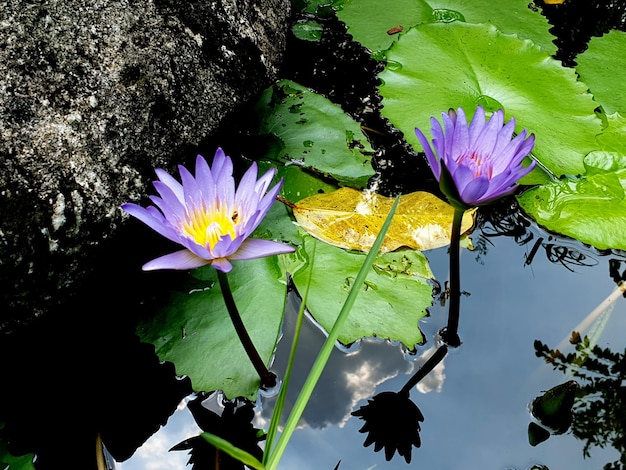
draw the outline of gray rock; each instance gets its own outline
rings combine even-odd
[[[12,0],[0,2],[0,245],[0,331],[6,331],[42,313],[75,285],[94,265],[86,262],[100,244],[115,233],[126,217],[119,208],[123,202],[140,200],[152,191],[150,183],[156,166],[172,169],[184,153],[215,132],[223,118],[276,79],[285,44],[285,36],[290,0],[204,0]]]

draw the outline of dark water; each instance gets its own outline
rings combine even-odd
[[[375,453],[372,446],[363,448],[364,435],[358,432],[363,422],[350,414],[375,394],[387,390],[398,391],[433,349],[435,333],[446,324],[447,310],[437,302],[421,325],[428,342],[413,356],[404,354],[400,347],[381,341],[364,341],[356,350],[335,352],[310,403],[282,461],[281,468],[300,469],[333,469],[341,459],[341,469],[400,469],[411,468],[448,469],[526,469],[540,464],[552,469],[601,469],[606,464],[619,459],[619,453],[613,449],[591,448],[591,457],[583,458],[584,443],[569,432],[553,436],[534,447],[529,444],[528,425],[531,419],[528,407],[533,398],[572,377],[554,370],[535,354],[534,341],[539,340],[566,353],[569,335],[617,286],[609,274],[609,260],[625,259],[615,255],[602,255],[575,242],[554,238],[532,225],[526,235],[532,233],[534,239],[521,247],[512,237],[504,236],[490,239],[486,253],[464,250],[461,257],[462,289],[468,293],[461,300],[460,334],[463,344],[447,356],[441,367],[436,369],[410,394],[424,415],[421,449],[414,449],[410,466],[398,454],[387,463],[382,452]],[[169,423],[120,467],[126,470],[183,468],[187,458],[186,452],[166,452],[171,446],[199,431],[188,411],[182,408],[170,418]],[[620,295],[599,338],[599,344],[622,354],[626,345],[626,301]],[[312,322],[307,322],[292,391],[296,391],[308,372],[308,367],[325,338]],[[296,295],[290,298],[290,312],[274,367],[279,372],[283,369],[298,302]],[[426,252],[438,281],[445,281],[448,271],[448,260],[446,248]],[[567,248],[578,260],[584,254],[584,263],[592,266],[574,266],[556,255],[550,244]],[[256,427],[265,427],[271,414],[272,400],[265,398],[257,408]],[[532,246],[540,236],[544,238],[531,263],[526,264]],[[480,232],[474,232],[474,244],[479,244]]]
[[[364,422],[350,415],[379,391],[398,391],[433,349],[437,331],[446,324],[447,310],[437,301],[421,324],[427,343],[410,356],[396,345],[369,340],[349,352],[336,350],[285,454],[281,469],[333,469],[341,460],[340,469],[527,469],[537,464],[552,469],[599,469],[620,457],[608,442],[605,450],[591,446],[589,458],[583,458],[584,443],[569,431],[532,447],[528,442],[529,404],[534,397],[572,377],[554,369],[534,353],[536,339],[565,352],[572,349],[566,338],[615,288],[614,271],[624,272],[623,254],[600,253],[574,241],[557,238],[532,225],[513,236],[484,237],[479,229],[472,236],[476,250],[461,253],[462,302],[459,333],[463,343],[410,394],[425,416],[421,431],[422,447],[413,451],[410,465],[397,455],[388,463],[382,453],[362,446],[365,436],[358,432]],[[92,261],[100,268],[97,275],[82,282],[76,300],[24,331],[0,342],[0,413],[14,453],[37,452],[39,469],[93,468],[95,438],[99,431],[118,468],[137,470],[183,469],[189,457],[185,451],[167,451],[174,445],[200,432],[186,406],[191,390],[188,380],[176,378],[172,364],[160,363],[151,345],[141,344],[133,332],[136,318],[153,312],[160,292],[179,282],[184,273],[141,273],[140,264],[171,247],[140,224],[129,224],[116,239],[104,244],[102,255]],[[292,42],[283,74],[331,98],[368,127],[385,128],[376,108],[374,71],[376,67],[362,50],[350,43],[340,25],[332,18],[323,20],[327,33],[321,43]],[[582,0],[548,11],[556,23],[562,60],[570,63],[592,34],[623,26],[623,3]],[[383,136],[371,135],[377,154],[374,163],[384,176],[383,191],[426,189],[432,184],[398,134],[390,130]],[[288,401],[292,403],[325,336],[310,322],[306,324]],[[239,114],[221,132],[206,143],[207,156],[220,144],[233,156],[255,149],[256,139],[248,139]],[[623,355],[625,348],[626,304],[620,295],[599,338],[599,344]],[[299,298],[291,293],[284,334],[273,369],[282,374]],[[437,280],[443,285],[449,272],[446,248],[426,252]],[[257,402],[255,425],[266,429],[274,400],[268,397]],[[493,235],[494,229],[487,223],[485,233]]]
[[[446,324],[447,309],[437,300],[421,324],[427,342],[412,356],[388,342],[368,340],[347,352],[336,350],[288,447],[280,468],[299,469],[333,469],[340,459],[340,469],[394,469],[417,468],[448,469],[526,469],[541,463],[551,469],[598,469],[620,458],[609,442],[605,450],[592,446],[590,458],[583,458],[584,442],[569,431],[532,447],[528,442],[529,403],[544,391],[571,379],[535,356],[535,339],[566,352],[572,349],[566,340],[582,321],[617,288],[610,269],[622,273],[626,267],[624,254],[599,253],[574,241],[556,238],[532,225],[513,236],[485,237],[479,229],[473,233],[475,251],[463,250],[461,258],[461,285],[463,292],[459,333],[464,344],[444,358],[443,367],[433,371],[410,395],[424,415],[421,449],[413,449],[411,465],[397,455],[388,463],[382,453],[363,447],[362,420],[350,415],[376,393],[399,390],[434,347],[436,332]],[[143,344],[133,335],[136,316],[153,312],[157,293],[180,282],[184,273],[141,273],[138,266],[156,252],[165,252],[162,240],[150,238],[149,229],[137,226],[137,232],[126,234],[127,245],[101,264],[107,275],[90,281],[76,304],[0,344],[3,377],[0,408],[14,452],[38,452],[39,469],[93,468],[95,433],[101,432],[107,449],[118,459],[117,468],[138,470],[183,469],[189,457],[185,451],[168,451],[172,446],[200,432],[185,404],[191,391],[188,381],[176,377],[171,364],[159,362],[151,345]],[[325,337],[312,322],[306,321],[287,405],[288,409]],[[626,300],[618,295],[606,325],[602,329],[597,343],[623,355],[626,348]],[[273,369],[282,375],[299,298],[291,293],[285,327]],[[446,248],[426,252],[437,280],[444,284],[449,270]],[[274,400],[260,399],[254,426],[266,429]],[[484,233],[493,234],[495,229],[486,224]],[[128,242],[142,239],[143,245]],[[618,381],[616,391],[625,389]],[[619,422],[613,428],[619,434]]]

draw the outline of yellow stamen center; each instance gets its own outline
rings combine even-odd
[[[212,250],[217,243],[223,236],[230,235],[231,239],[235,239],[237,234],[235,229],[238,221],[238,215],[236,211],[231,212],[212,208],[208,210],[198,209],[188,215],[187,219],[182,226],[182,232],[193,239],[199,245],[206,246]]]

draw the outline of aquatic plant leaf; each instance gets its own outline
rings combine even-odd
[[[0,468],[7,470],[35,470],[34,461],[35,457],[33,453],[29,453],[17,456],[12,455],[8,449],[8,445],[4,437],[0,436]],[[0,430],[2,427],[3,422],[0,422]]]
[[[426,2],[419,0],[398,0],[383,3],[378,0],[347,0],[341,9],[337,10],[337,17],[346,24],[348,31],[353,37],[357,41],[374,53],[387,49],[397,38],[399,34],[387,32],[401,25],[403,31],[411,26],[431,20],[431,11]]]
[[[478,24],[482,23],[494,25],[500,31],[505,34],[514,34],[523,40],[530,40],[550,55],[556,53],[557,47],[553,42],[555,38],[549,31],[552,27],[546,17],[542,15],[540,10],[531,8],[527,0],[509,0],[505,1],[481,0],[429,0],[428,3],[435,12],[449,10],[461,12],[466,23]]]
[[[339,336],[339,341],[345,345],[366,337],[377,337],[400,341],[410,349],[422,342],[423,338],[417,322],[426,314],[426,310],[432,303],[432,287],[428,281],[433,276],[427,261],[421,252],[409,250],[403,250],[396,252],[379,255],[370,274]],[[340,308],[348,294],[357,273],[365,257],[363,253],[348,252],[323,243],[311,237],[306,237],[303,249],[308,252],[312,250],[312,245],[316,243],[314,267],[308,264],[293,276],[297,289],[303,288],[308,275],[312,276],[307,308],[317,322],[328,332],[332,327]],[[315,269],[315,266],[324,266],[324,269]]]
[[[315,42],[320,40],[322,36],[323,29],[321,24],[315,21],[310,20],[308,21],[299,22],[293,25],[292,30],[293,34],[298,38],[304,40],[311,41]]]
[[[572,178],[540,186],[529,190],[518,196],[518,200],[522,209],[543,226],[549,230],[572,237],[600,249],[617,249],[626,250],[626,156],[605,152],[593,152],[584,161],[588,165],[587,174],[577,179]]]
[[[350,117],[337,105],[320,95],[297,83],[287,80],[282,80],[265,91],[257,104],[257,111],[261,119],[259,133],[264,134],[273,134],[281,140],[284,146],[268,158],[280,164],[288,163],[304,167],[323,176],[331,178],[342,185],[365,187],[369,179],[374,173],[371,163],[371,157],[374,153],[359,124]]]
[[[293,209],[294,216],[301,228],[322,241],[341,248],[368,252],[394,200],[376,193],[359,191],[351,188],[341,188],[336,191],[326,194],[315,195],[298,202]],[[428,192],[415,192],[401,196],[399,206],[383,244],[381,251],[386,252],[405,247],[420,250],[434,249],[449,244],[452,221],[454,211],[453,207]],[[475,208],[464,215],[462,231],[467,232],[474,224]]]
[[[259,377],[245,352],[235,331],[225,306],[215,270],[209,266],[191,271],[199,280],[188,286],[180,286],[187,289],[172,292],[169,300],[155,316],[140,323],[136,331],[142,341],[154,344],[157,354],[161,360],[171,362],[176,366],[176,374],[189,376],[195,391],[207,391],[222,390],[229,399],[241,396],[255,401],[260,384]],[[278,339],[286,300],[286,284],[276,256],[258,259],[233,262],[234,269],[228,274],[231,290],[245,326],[264,362],[269,364]]]
[[[528,426],[528,436],[529,444],[534,447],[539,444],[547,440],[551,436],[550,431],[547,430],[534,422],[531,421]]]
[[[540,424],[549,429],[555,434],[561,434],[567,431],[571,425],[572,415],[572,409],[579,386],[577,382],[572,379],[562,384],[555,386],[533,400],[531,404],[531,413],[537,419]]]
[[[615,113],[610,115],[606,115],[607,125],[603,131],[596,139],[601,150],[617,153],[622,155],[626,155],[626,119],[619,113]]]
[[[387,52],[388,60],[399,66],[388,67],[380,74],[383,115],[402,131],[407,139],[417,150],[423,150],[414,132],[415,127],[425,130],[430,129],[430,118],[450,108],[463,107],[468,115],[472,115],[479,104],[489,111],[504,109],[505,119],[516,118],[518,133],[524,128],[536,134],[536,143],[533,153],[541,164],[521,181],[525,184],[534,184],[548,181],[540,166],[558,177],[564,174],[577,175],[584,172],[583,158],[588,152],[599,149],[594,137],[602,131],[601,121],[593,112],[597,105],[587,91],[587,86],[577,80],[575,71],[564,67],[547,53],[529,41],[524,41],[513,35],[504,35],[493,26],[456,22],[447,24],[425,24],[409,30]]]
[[[457,20],[469,23],[490,23],[506,34],[516,34],[523,39],[529,39],[542,48],[549,54],[556,53],[556,47],[553,42],[554,38],[549,32],[550,26],[547,20],[538,10],[534,11],[530,8],[527,0],[509,0],[505,2],[495,2],[491,0],[397,0],[393,2],[380,2],[380,0],[347,0],[337,13],[338,18],[346,24],[349,32],[356,40],[375,53],[387,49],[399,36],[395,31],[401,28],[404,32],[411,27],[422,23],[445,22]]]
[[[576,68],[581,80],[587,84],[596,101],[601,104],[605,113],[610,114],[618,112],[626,115],[626,97],[623,90],[626,79],[626,55],[622,53],[616,53],[616,51],[626,51],[626,33],[621,31],[613,30],[601,37],[592,37],[589,42],[587,50],[577,56],[576,60],[578,64]]]
[[[366,337],[377,337],[400,341],[409,349],[422,342],[423,337],[418,325],[419,319],[425,316],[433,301],[432,286],[428,280],[434,278],[425,256],[420,252],[411,250],[400,250],[395,252],[378,255],[361,291],[340,333],[338,340],[345,345]],[[306,236],[297,253],[285,256],[308,258],[308,254],[315,250],[314,262],[305,264],[303,268],[293,273],[293,280],[299,292],[304,292],[307,280],[311,276],[307,307],[312,316],[326,331],[330,331],[350,291],[352,285],[366,257],[365,253],[349,252],[322,242],[310,236]]]
[[[276,168],[276,174],[272,184],[276,184],[283,177],[284,182],[279,195],[286,200],[294,202],[314,194],[325,192],[331,192],[339,188],[338,186],[322,180],[301,167],[293,165],[273,165],[266,162],[259,162],[260,173],[266,171],[271,167]],[[294,245],[299,245],[302,241],[300,234],[291,214],[291,210],[285,203],[275,202],[253,235],[258,238],[269,239],[277,241],[288,242]]]
[[[284,198],[289,201],[294,202],[316,194],[327,193],[337,190],[339,186],[330,182],[326,181],[303,168],[295,165],[277,166],[275,179],[285,178],[280,194]]]

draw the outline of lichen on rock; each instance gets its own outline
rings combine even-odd
[[[51,298],[70,290],[75,281],[94,267],[84,262],[96,246],[113,234],[123,221],[121,203],[145,196],[156,165],[171,168],[182,156],[214,133],[224,118],[274,80],[284,52],[286,23],[290,12],[289,0],[237,1],[100,0],[68,2],[59,0],[28,2],[11,0],[0,2],[0,226],[0,312],[0,330],[9,330],[16,319],[25,320],[46,310]]]

